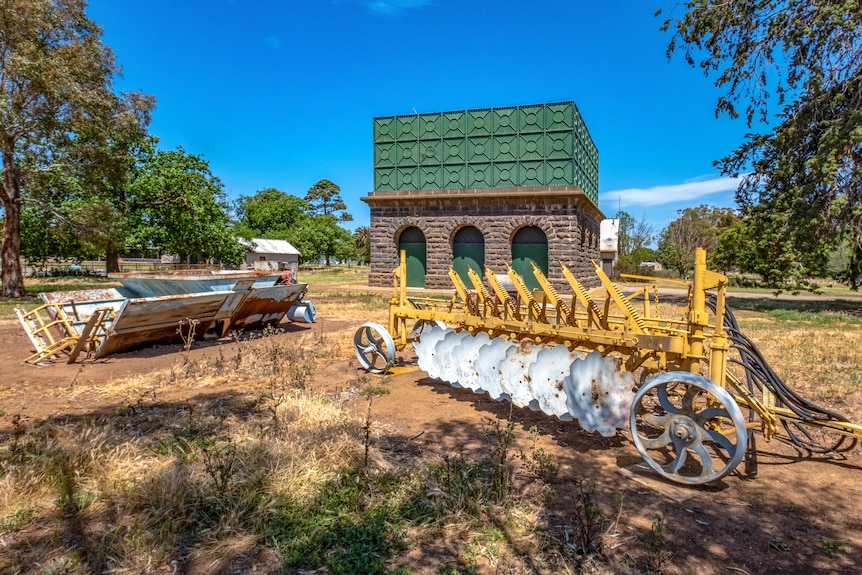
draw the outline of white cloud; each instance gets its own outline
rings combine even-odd
[[[632,188],[605,192],[601,195],[603,201],[617,204],[622,207],[631,206],[654,206],[683,201],[693,204],[695,199],[705,196],[722,192],[735,192],[744,175],[736,178],[726,177],[706,179],[700,178],[680,184],[657,186],[650,188]]]

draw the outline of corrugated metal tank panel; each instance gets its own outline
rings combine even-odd
[[[597,203],[598,179],[598,151],[574,102],[555,103],[373,118],[374,151],[374,191],[574,185],[581,187],[592,200]]]

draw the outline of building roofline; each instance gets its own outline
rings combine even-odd
[[[564,186],[540,186],[497,188],[436,189],[432,190],[410,190],[374,191],[359,199],[370,205],[408,201],[470,199],[495,198],[563,198],[567,197],[578,198],[578,201],[584,201],[602,218],[606,217],[580,186]]]

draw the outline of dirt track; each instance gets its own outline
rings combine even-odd
[[[667,527],[667,551],[671,553],[669,573],[858,573],[862,562],[862,451],[858,448],[845,456],[812,458],[778,441],[759,441],[759,475],[753,479],[739,472],[706,487],[686,488],[666,484],[648,473],[633,479],[623,474],[642,460],[624,430],[611,439],[583,432],[576,423],[565,423],[532,411],[515,409],[512,413],[519,446],[525,446],[528,430],[535,425],[541,433],[540,446],[561,464],[561,472],[553,484],[556,493],[545,510],[559,522],[570,520],[574,481],[583,478],[595,483],[601,503],[608,512],[615,510],[614,497],[625,495],[617,557],[624,557],[626,549],[647,548],[653,513],[663,513]],[[115,355],[100,361],[40,368],[20,364],[29,352],[29,342],[17,322],[0,323],[0,343],[4,360],[0,364],[0,433],[9,432],[12,416],[21,415],[34,419],[80,414],[109,412],[134,398],[106,396],[98,391],[98,383],[175,366],[181,356],[176,345]],[[486,420],[509,418],[509,405],[428,378],[422,371],[411,371],[390,379],[391,393],[373,400],[373,416],[383,431],[379,446],[394,460],[426,452],[487,454]],[[361,376],[354,358],[335,358],[314,375],[314,386],[334,393]],[[198,388],[172,389],[161,392],[176,400],[209,401],[241,391],[228,384],[201,392]],[[275,337],[292,338],[309,331],[331,332],[351,327],[350,321],[326,320],[324,315],[316,324],[283,324],[284,333]],[[214,353],[215,347],[237,345],[226,341],[192,350],[192,356]],[[357,397],[348,407],[364,416],[366,400]],[[826,553],[829,541],[844,543],[844,552]]]

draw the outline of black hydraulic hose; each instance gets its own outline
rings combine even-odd
[[[729,358],[729,361],[742,366],[745,372],[747,385],[751,393],[755,393],[755,388],[762,393],[764,386],[776,397],[776,406],[787,408],[805,422],[815,423],[825,421],[849,422],[847,418],[840,414],[817,405],[804,398],[786,384],[772,368],[755,344],[741,332],[734,314],[730,306],[725,306],[725,310],[723,327],[732,346],[739,353],[740,359]],[[786,421],[782,422],[792,442],[805,449],[816,451],[833,451],[839,448],[846,438],[842,436],[833,446],[825,446],[816,442],[802,425],[794,422],[793,426],[804,434],[807,439],[803,439],[794,432]],[[714,314],[716,310],[716,298],[714,294],[708,294],[707,305]],[[856,443],[855,438],[851,443],[850,448]],[[751,412],[750,421],[755,415]]]

